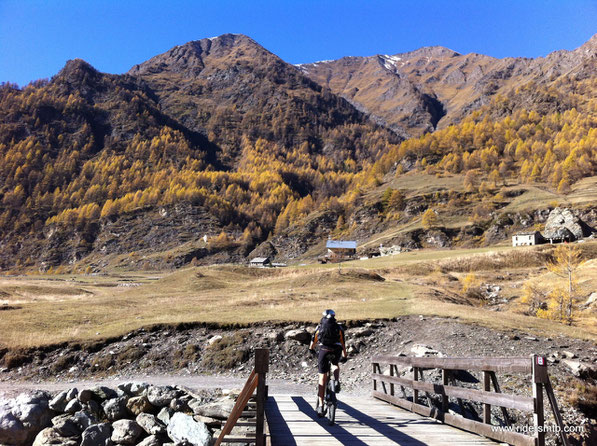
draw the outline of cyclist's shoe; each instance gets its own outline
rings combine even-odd
[[[333,383],[334,392],[336,393],[340,393],[341,385],[339,380],[334,380]]]
[[[316,408],[317,416],[321,418],[322,416],[323,418],[324,414],[323,406],[321,406],[318,404]]]

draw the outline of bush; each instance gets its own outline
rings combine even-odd
[[[573,381],[568,383],[566,391],[564,394],[567,402],[572,406],[578,409],[590,418],[597,418],[597,385],[595,382],[585,381],[577,378],[573,378]]]
[[[32,359],[30,357],[20,352],[9,352],[4,355],[3,360],[4,367],[11,369],[19,367],[26,363]]]
[[[114,363],[113,356],[109,354],[100,354],[93,360],[91,364],[93,368],[92,371],[105,371],[115,364]]]
[[[194,344],[189,344],[185,347],[176,351],[174,354],[174,362],[175,366],[179,368],[183,368],[187,366],[191,363],[198,361],[200,357],[201,349],[198,345]]]
[[[244,347],[244,338],[240,331],[231,336],[226,336],[216,341],[206,348],[203,359],[203,364],[208,367],[212,367],[218,369],[229,369],[235,367],[239,364],[249,359],[249,350]]]
[[[117,354],[117,361],[120,363],[128,363],[136,361],[140,359],[144,356],[146,352],[144,348],[136,346],[129,346]]]
[[[51,364],[50,369],[51,372],[56,373],[71,367],[72,365],[76,364],[77,360],[77,356],[73,354],[68,354],[59,357]]]

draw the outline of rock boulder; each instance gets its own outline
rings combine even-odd
[[[590,235],[591,231],[589,227],[577,217],[572,212],[570,209],[558,207],[552,210],[546,222],[543,236],[547,239],[563,239],[572,236],[574,240],[580,239],[586,236]]]
[[[178,412],[172,416],[167,429],[168,435],[174,442],[179,443],[187,442],[194,446],[208,446],[211,442],[211,435],[206,425],[203,423],[195,421],[191,416]]]

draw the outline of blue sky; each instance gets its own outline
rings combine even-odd
[[[577,48],[597,32],[597,0],[345,0],[302,0],[298,1],[238,0],[185,1],[179,0],[0,0],[0,81],[10,81],[23,85],[34,79],[50,77],[60,70],[68,59],[81,57],[103,72],[122,73],[132,66],[181,43],[230,32],[247,34],[288,62],[301,63],[352,55],[391,54],[413,50],[422,46],[441,45],[462,53],[475,52],[498,57],[519,56],[532,57],[543,56],[554,50]]]

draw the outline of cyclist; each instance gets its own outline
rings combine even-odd
[[[318,364],[319,377],[318,388],[318,397],[317,412],[319,416],[323,416],[323,401],[325,390],[327,383],[327,374],[330,370],[330,362],[334,381],[333,383],[336,393],[340,392],[339,376],[340,372],[338,363],[346,361],[347,355],[345,345],[345,341],[344,330],[337,322],[335,318],[335,311],[328,309],[322,313],[322,318],[313,335],[309,350],[314,353],[316,344],[319,343]]]

